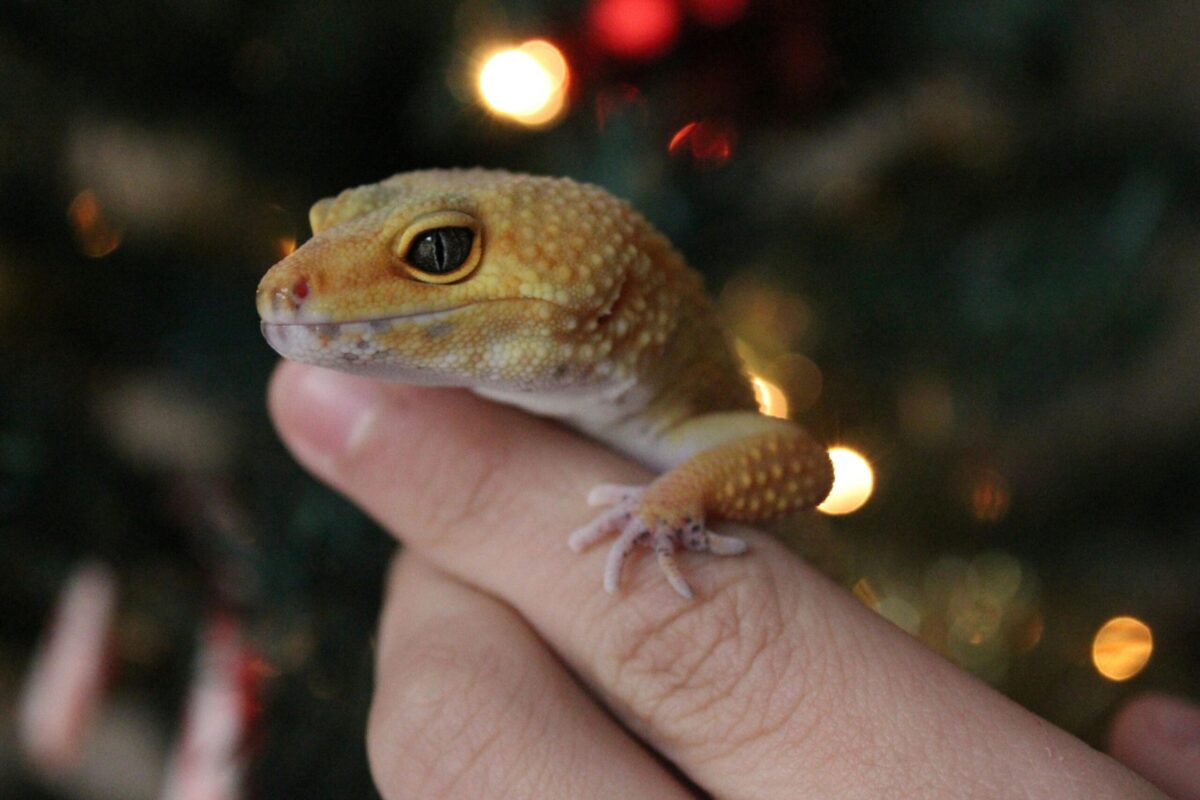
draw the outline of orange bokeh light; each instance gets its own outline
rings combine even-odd
[[[1141,672],[1149,661],[1153,648],[1153,639],[1150,628],[1143,622],[1131,616],[1120,616],[1109,620],[1097,631],[1093,641],[1092,658],[1097,671],[1107,679],[1118,682],[1128,680]]]

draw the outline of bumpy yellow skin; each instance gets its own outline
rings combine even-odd
[[[263,278],[256,298],[266,339],[286,358],[414,384],[467,386],[481,395],[561,420],[667,473],[647,487],[598,487],[592,499],[615,507],[570,539],[577,550],[619,531],[605,574],[605,587],[615,591],[624,557],[637,544],[652,545],[669,580],[681,595],[692,596],[672,557],[678,547],[729,554],[745,549],[741,542],[704,529],[706,518],[760,522],[818,504],[832,485],[832,468],[824,449],[797,425],[757,415],[751,387],[732,353],[699,278],[663,236],[629,206],[597,187],[568,180],[484,170],[433,170],[401,174],[315,203],[310,214],[314,237],[275,266]],[[468,228],[473,234],[471,254],[458,270],[436,276],[415,268],[408,255],[414,237],[442,227]]]

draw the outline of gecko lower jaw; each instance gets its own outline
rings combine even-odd
[[[366,319],[335,322],[313,320],[277,321],[264,319],[259,323],[262,333],[269,345],[282,356],[292,360],[353,371],[362,371],[362,367],[386,359],[391,351],[379,340],[398,327],[420,326],[426,331],[426,335],[437,338],[453,330],[454,323],[447,319],[456,311],[469,307],[468,304],[449,308]]]

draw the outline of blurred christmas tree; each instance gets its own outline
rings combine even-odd
[[[154,797],[162,790],[168,743],[196,717],[188,686],[221,686],[239,699],[224,755],[247,768],[246,795],[289,798],[372,795],[361,741],[370,687],[371,640],[389,541],[350,507],[300,473],[273,437],[261,400],[273,357],[258,337],[252,289],[264,269],[304,238],[306,207],[316,198],[408,168],[479,164],[594,180],[635,203],[707,274],[770,413],[790,413],[859,455],[876,491],[860,509],[813,524],[799,545],[880,612],[1039,713],[1093,741],[1130,685],[1200,694],[1200,511],[1192,484],[1200,465],[1200,284],[1199,9],[1181,0],[1142,4],[1042,2],[880,4],[727,0],[623,0],[426,3],[12,3],[0,15],[0,536],[0,719],[11,720],[35,645],[69,575],[117,595],[110,640],[93,651],[112,680],[78,764],[47,781],[19,762],[12,729],[0,728],[0,794],[6,797]],[[75,571],[94,558],[111,572]]]

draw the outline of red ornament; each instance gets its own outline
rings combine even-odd
[[[678,37],[680,26],[680,11],[676,0],[593,0],[587,15],[589,34],[599,46],[617,57],[638,60],[654,58],[668,51]]]

